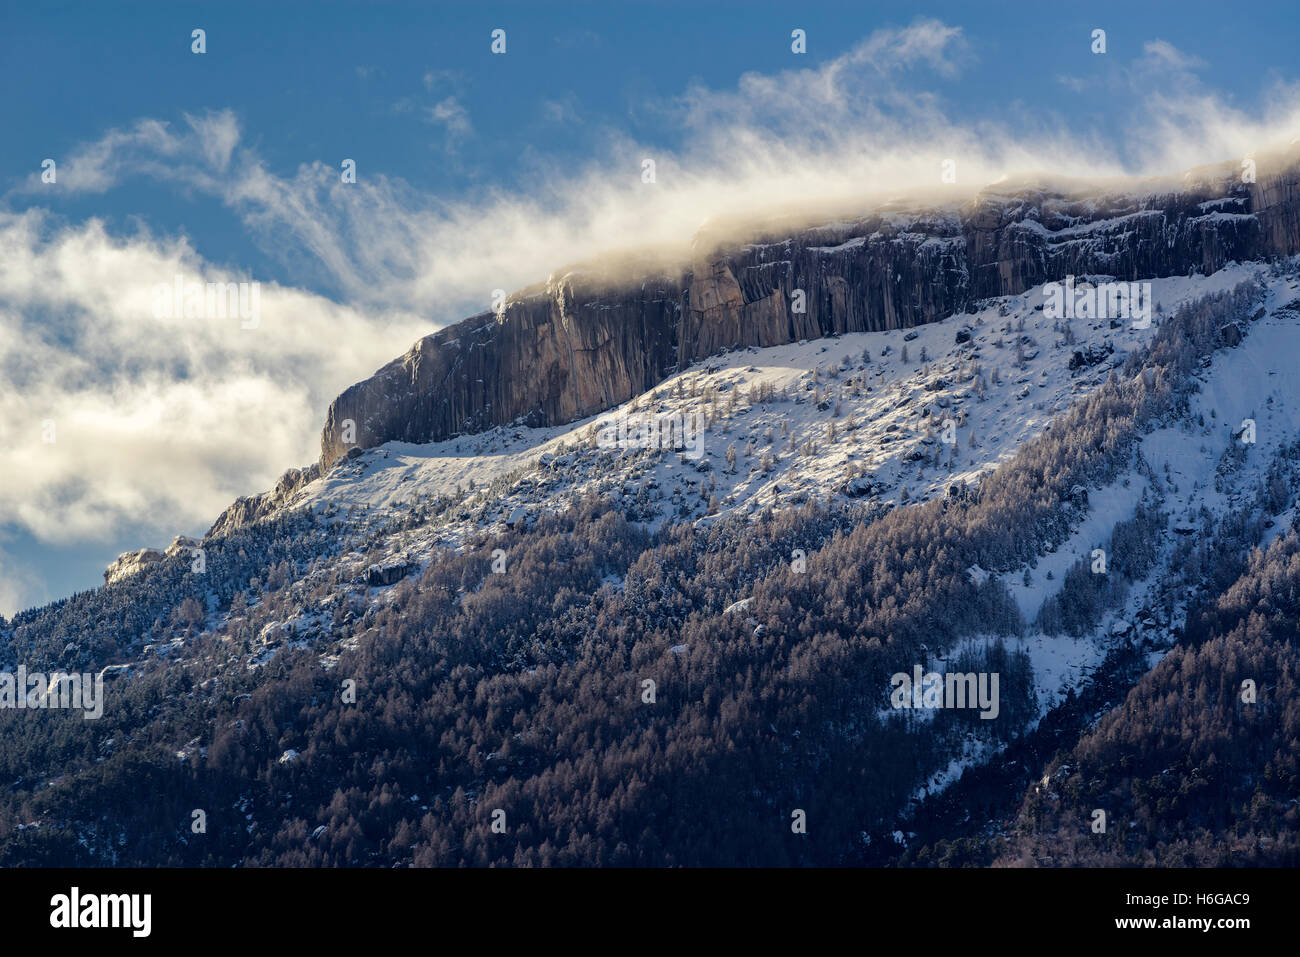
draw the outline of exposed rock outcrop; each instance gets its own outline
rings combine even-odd
[[[200,543],[193,539],[178,535],[166,549],[148,548],[123,553],[108,566],[104,572],[105,583],[109,584],[136,573],[148,566],[158,563],[182,554],[188,555],[192,549],[199,547]]]
[[[123,578],[137,573],[145,567],[162,561],[164,557],[163,551],[155,548],[145,548],[135,551],[130,551],[122,554],[107,567],[104,572],[105,583],[110,584]]]
[[[320,468],[326,470],[352,447],[368,448],[393,440],[427,443],[520,420],[531,425],[556,425],[598,413],[643,392],[688,363],[727,348],[774,345],[842,333],[909,327],[940,320],[993,296],[1018,294],[1040,283],[1091,274],[1128,281],[1216,270],[1231,261],[1266,259],[1300,252],[1300,172],[1295,152],[1257,159],[1256,183],[1243,182],[1237,161],[1188,172],[1178,182],[1057,187],[1001,184],[960,205],[937,209],[896,203],[826,225],[779,232],[752,230],[742,240],[715,230],[697,236],[690,262],[610,271],[570,269],[510,297],[500,313],[482,313],[431,335],[332,402],[323,434]],[[241,524],[274,507],[274,492],[237,502],[230,519]],[[307,474],[295,469],[280,484],[297,482]]]
[[[418,569],[418,565],[399,561],[382,564],[376,564],[369,567],[367,573],[367,582],[370,586],[377,587],[389,586],[403,579]]]
[[[204,538],[225,533],[252,524],[275,511],[302,488],[321,475],[320,464],[313,464],[303,469],[291,468],[284,473],[272,490],[255,495],[241,497],[223,511],[206,534]]]

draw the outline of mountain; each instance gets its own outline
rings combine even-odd
[[[74,669],[105,676],[103,718],[0,708],[0,863],[269,865],[846,864],[1297,863],[1300,848],[1286,796],[1300,755],[1289,696],[1300,661],[1290,627],[1300,459],[1300,295],[1294,156],[1259,157],[1254,184],[1231,162],[1160,182],[990,187],[964,206],[893,205],[706,229],[686,265],[647,258],[562,271],[505,306],[434,334],[332,404],[319,462],[287,472],[271,491],[233,503],[200,542],[127,553],[99,588],[0,622],[0,671]],[[986,709],[936,708],[896,690],[915,671],[999,678]],[[1133,316],[1053,309],[1063,290],[1084,295],[1120,282],[1141,285]],[[1248,743],[1209,768],[1216,741]],[[1239,707],[1241,680],[1255,676],[1257,701]],[[1095,808],[1109,810],[1109,831],[1088,827]]]
[[[499,311],[478,314],[424,338],[369,378],[345,390],[328,408],[318,464],[287,470],[272,491],[235,502],[212,528],[226,529],[266,516],[352,451],[395,441],[424,444],[516,423],[535,427],[567,424],[620,405],[701,359],[727,349],[774,346],[854,332],[906,329],[976,310],[981,303],[1074,275],[1125,281],[1214,273],[1230,262],[1265,260],[1300,252],[1300,150],[1260,153],[1248,178],[1236,160],[1189,171],[1178,177],[1133,181],[998,184],[962,204],[877,203],[869,212],[825,214],[817,225],[807,226],[808,213],[756,217],[705,227],[695,236],[693,261],[675,264],[648,253],[557,271],[542,283],[505,298]]]
[[[1261,260],[1300,252],[1300,152],[1259,157],[1253,182],[1243,182],[1240,163],[1228,163],[1191,171],[1177,181],[1059,186],[1002,184],[984,189],[967,204],[924,207],[897,201],[791,232],[777,232],[772,224],[700,231],[691,263],[630,265],[566,269],[507,298],[499,312],[483,312],[420,340],[404,355],[344,392],[331,404],[322,437],[321,468],[326,470],[353,446],[368,448],[390,441],[432,442],[518,421],[535,426],[564,424],[608,409],[650,389],[675,371],[726,348],[767,347],[844,333],[910,328],[971,310],[982,300],[1013,295],[1069,275],[1105,275],[1125,281],[1214,272],[1229,262]],[[345,441],[344,421],[355,422],[355,442]]]

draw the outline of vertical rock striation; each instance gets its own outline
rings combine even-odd
[[[556,425],[598,413],[645,391],[686,364],[728,348],[776,345],[835,334],[909,327],[940,320],[993,296],[1019,294],[1032,286],[1074,275],[1108,276],[1127,281],[1216,270],[1232,261],[1259,260],[1300,253],[1300,169],[1295,152],[1257,160],[1257,182],[1244,182],[1238,162],[1191,171],[1176,182],[1056,187],[1028,183],[987,188],[966,204],[932,207],[889,203],[863,215],[813,227],[750,229],[744,241],[712,232],[698,234],[689,263],[623,269],[619,278],[595,268],[563,271],[510,297],[501,312],[478,314],[418,341],[408,352],[341,394],[329,408],[319,465],[326,470],[354,445],[365,449],[392,440],[428,443],[521,420],[531,425]],[[347,420],[355,425],[355,442],[344,441]]]

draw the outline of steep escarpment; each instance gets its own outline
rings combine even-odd
[[[211,536],[225,534],[254,523],[274,513],[278,507],[308,484],[320,477],[321,467],[317,462],[303,469],[291,468],[284,472],[274,488],[265,492],[239,498],[224,510],[205,535],[205,539]]]
[[[648,274],[615,286],[599,274],[571,272],[512,296],[500,314],[482,313],[418,341],[406,354],[343,393],[329,408],[322,461],[326,468],[350,448],[348,419],[355,424],[355,444],[365,448],[391,440],[428,442],[459,433],[480,431],[521,417],[533,425],[561,423],[599,412],[653,386],[676,367],[675,335],[684,288],[680,276]]]
[[[532,425],[557,425],[600,412],[641,393],[693,360],[733,347],[768,346],[843,333],[909,327],[940,320],[992,296],[1011,295],[1067,275],[1101,275],[1129,281],[1216,270],[1229,262],[1270,258],[1300,252],[1300,169],[1295,152],[1258,160],[1253,183],[1236,161],[1189,172],[1176,182],[1066,187],[1007,183],[986,189],[967,203],[941,206],[893,203],[834,222],[795,229],[752,228],[747,235],[700,233],[687,263],[612,271],[567,270],[508,298],[501,311],[481,313],[418,341],[409,352],[345,391],[330,407],[322,439],[321,467],[326,470],[352,447],[368,448],[392,440],[430,442],[519,420]]]

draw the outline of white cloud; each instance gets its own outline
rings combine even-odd
[[[449,89],[458,91],[464,87],[465,77],[456,70],[439,70],[428,70],[423,74],[422,81],[426,91],[432,94],[441,89]]]
[[[325,408],[336,393],[401,351],[430,326],[414,317],[372,315],[297,290],[262,283],[258,328],[243,329],[239,318],[159,318],[154,311],[154,289],[180,275],[190,282],[236,282],[253,278],[231,275],[204,262],[184,240],[110,237],[98,221],[60,228],[37,210],[18,215],[0,214],[0,442],[16,464],[0,487],[0,524],[20,527],[48,542],[104,541],[131,524],[178,530],[211,519],[237,496],[268,486],[286,467],[315,460]]]
[[[322,167],[305,166],[286,179],[264,169],[227,188],[227,198],[259,235],[291,237],[315,256],[317,264],[349,299],[425,311],[443,323],[486,308],[490,289],[522,287],[567,264],[631,245],[662,246],[684,252],[703,222],[781,202],[799,207],[826,202],[851,208],[873,195],[934,193],[944,159],[957,159],[958,196],[1018,171],[1053,171],[1065,176],[1163,173],[1238,154],[1295,128],[1300,100],[1291,89],[1257,101],[1248,115],[1200,92],[1179,94],[1177,84],[1146,81],[1133,89],[1134,111],[1122,128],[1079,128],[1051,115],[1034,121],[1017,115],[1015,126],[953,117],[927,85],[953,79],[974,59],[960,29],[930,19],[906,27],[875,32],[841,57],[811,68],[742,76],[731,90],[692,86],[673,102],[649,104],[688,132],[683,146],[671,151],[610,132],[602,150],[581,166],[550,161],[531,152],[523,185],[515,192],[491,191],[452,202],[442,202],[381,175],[368,175],[355,187],[341,192]],[[1190,65],[1194,60],[1154,41],[1154,55],[1163,62]],[[657,184],[642,184],[639,176],[643,158],[656,159]]]
[[[1299,98],[1292,89],[1256,101],[1249,116],[1201,90],[1188,91],[1153,64],[1187,66],[1196,62],[1164,41],[1152,40],[1127,74],[1135,106],[1122,128],[1078,128],[1057,117],[1013,117],[1016,126],[952,116],[929,86],[954,79],[974,58],[960,28],[922,18],[906,27],[877,30],[843,55],[815,67],[742,76],[731,90],[692,86],[672,102],[650,104],[689,134],[681,147],[671,151],[610,132],[601,151],[580,167],[528,153],[523,184],[515,192],[486,191],[448,203],[371,169],[361,169],[357,184],[341,184],[335,167],[311,162],[286,175],[271,171],[252,150],[238,146],[238,123],[229,111],[185,118],[189,129],[178,133],[155,121],[142,121],[131,135],[112,134],[86,150],[102,184],[136,169],[213,193],[232,206],[267,252],[285,258],[294,273],[366,308],[417,310],[442,324],[486,307],[492,288],[521,288],[558,267],[620,247],[648,245],[685,249],[701,223],[769,205],[862,204],[872,195],[934,193],[944,159],[957,159],[958,186],[945,194],[957,197],[1014,172],[1051,170],[1066,176],[1161,173],[1242,153],[1295,128]],[[424,77],[425,91],[442,97],[425,114],[452,131],[469,129],[455,74],[430,70]],[[641,160],[656,159],[658,182],[651,187],[640,182]]]
[[[1091,85],[1090,81],[1081,77],[1065,74],[1058,74],[1055,78],[1056,82],[1075,93],[1082,93]]]
[[[1201,68],[1206,65],[1202,59],[1182,52],[1172,44],[1159,38],[1146,42],[1143,46],[1143,51],[1147,65],[1157,68],[1180,71],[1190,71]]]
[[[97,141],[83,146],[66,157],[56,157],[57,179],[55,184],[42,184],[40,170],[29,175],[20,192],[38,194],[57,188],[60,193],[83,194],[103,193],[130,176],[146,176],[213,189],[218,175],[227,171],[232,153],[240,137],[238,122],[232,111],[224,110],[197,115],[183,114],[184,126],[177,129],[174,124],[154,119],[142,119],[126,130],[112,129]]]
[[[560,125],[581,123],[582,121],[577,111],[577,99],[572,93],[560,99],[545,99],[541,105],[541,114],[545,122]]]
[[[471,131],[471,126],[468,116],[468,112],[455,96],[448,96],[433,106],[426,109],[427,122],[444,125],[453,137],[463,137]]]

